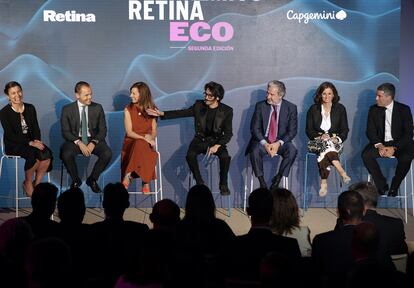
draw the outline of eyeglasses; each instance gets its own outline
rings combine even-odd
[[[203,93],[204,97],[214,98],[214,95],[210,93],[205,92]]]

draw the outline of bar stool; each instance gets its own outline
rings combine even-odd
[[[308,208],[307,201],[308,195],[308,193],[309,195],[307,183],[308,185],[308,168],[309,158],[312,157],[317,157],[316,153],[307,152],[305,157],[304,184],[303,205],[303,211],[306,212]],[[337,189],[337,193],[339,194],[343,185],[342,180],[335,168],[333,168],[336,172],[336,182],[340,184],[336,187]],[[346,162],[344,158],[344,154],[342,153],[339,158],[340,158],[340,161],[343,165],[344,170],[346,171]],[[338,178],[339,176],[339,182],[338,180],[337,176]]]
[[[155,172],[157,176],[157,177],[154,182],[154,190],[152,190],[148,193],[144,194],[145,195],[155,195],[155,202],[158,202],[158,193],[160,196],[160,200],[164,199],[163,198],[163,192],[162,175],[162,171],[161,156],[158,150],[158,145],[157,138],[155,138],[155,150],[158,155],[157,160],[157,164],[155,167]],[[143,192],[141,191],[129,191],[127,192],[131,195],[143,194]]]
[[[21,157],[16,155],[9,155],[5,154],[4,149],[3,137],[1,137],[1,151],[2,155],[0,161],[0,177],[2,176],[3,160],[5,159],[14,160],[15,168],[15,196],[13,197],[0,195],[0,198],[13,199],[15,200],[15,214],[18,218],[19,202],[21,200],[30,199],[30,197],[26,196],[20,196],[19,193],[19,161],[20,159],[25,160]],[[48,181],[50,184],[50,174],[49,172],[47,173]]]
[[[398,192],[399,193],[398,195],[394,197],[390,197],[387,195],[380,195],[380,198],[384,199],[385,198],[390,198],[403,199],[404,203],[404,205],[405,223],[408,223],[408,205],[407,184],[407,180],[408,174],[407,174],[403,181],[404,185],[404,194],[400,196],[400,188]],[[411,188],[411,192],[413,215],[414,217],[414,193],[413,172],[413,165],[411,162],[410,169],[409,173],[410,171]],[[389,158],[380,158],[386,161],[392,159],[396,160],[397,159],[393,156]],[[372,178],[368,171],[368,173],[367,182],[371,182]]]
[[[212,154],[208,157],[206,153],[203,159],[204,165],[207,169],[208,173],[208,179],[207,183],[209,184],[208,186],[210,189],[213,195],[218,194],[222,197],[220,198],[227,197],[227,216],[231,218],[231,194],[229,195],[222,195],[217,191],[213,191],[213,168],[214,162],[217,167],[217,173],[219,174],[220,170],[219,163],[219,159],[217,155],[213,154]],[[190,189],[194,184],[195,186],[195,180],[190,170],[189,181],[189,185],[188,189]]]
[[[247,202],[248,195],[247,194],[248,189],[249,191],[249,196],[254,189],[254,173],[253,168],[249,164],[250,162],[250,158],[248,154],[246,157],[245,172],[246,170],[245,178],[244,193],[243,208],[244,212],[246,212]],[[287,177],[283,176],[281,180],[282,185],[284,189],[289,189],[289,177]],[[249,174],[250,176],[250,190],[248,187],[249,179],[248,181]],[[277,154],[276,153],[276,157],[280,158],[281,156]],[[250,174],[249,172],[249,165],[251,169]],[[281,158],[277,161],[281,162]]]

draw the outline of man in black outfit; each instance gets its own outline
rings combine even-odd
[[[218,156],[220,164],[220,180],[219,187],[221,195],[230,195],[227,181],[231,158],[228,153],[226,145],[230,140],[232,136],[232,127],[233,109],[221,102],[224,96],[224,90],[221,84],[214,82],[208,82],[204,88],[204,100],[197,100],[191,107],[182,110],[164,111],[164,112],[157,109],[147,109],[148,114],[154,116],[161,116],[161,119],[172,119],[182,117],[194,117],[195,131],[195,136],[190,145],[187,154],[186,159],[190,169],[196,181],[197,185],[205,184],[201,176],[197,160],[198,155],[204,153],[208,156],[214,154]]]
[[[388,196],[394,197],[398,194],[398,190],[401,183],[410,169],[411,162],[414,157],[413,124],[412,114],[409,106],[398,102],[394,101],[395,93],[395,88],[393,84],[389,83],[384,83],[377,87],[376,98],[376,105],[371,106],[368,116],[368,120],[366,133],[369,140],[369,144],[365,148],[362,153],[362,158],[365,166],[371,175],[378,190],[379,194],[384,195],[388,190]],[[378,157],[389,158],[394,157],[398,160],[395,174],[389,187],[385,178],[382,173],[377,160]]]
[[[98,157],[98,161],[96,162],[90,175],[86,180],[86,184],[91,187],[92,191],[96,193],[102,192],[97,182],[100,175],[105,169],[111,160],[112,154],[111,150],[105,142],[107,131],[105,116],[102,106],[92,101],[92,90],[90,86],[87,82],[81,81],[76,84],[75,89],[76,101],[63,107],[61,118],[61,127],[63,138],[66,140],[61,147],[60,156],[72,180],[71,188],[76,188],[81,186],[82,182],[78,174],[75,158],[78,154],[82,154],[86,157],[90,157],[93,154]]]

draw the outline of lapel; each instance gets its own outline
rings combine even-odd
[[[271,105],[264,101],[264,103],[262,113],[262,125],[265,133],[268,125],[271,109]]]
[[[394,139],[395,137],[393,132],[399,129],[398,126],[400,122],[397,120],[398,116],[397,116],[399,113],[398,108],[398,106],[395,100],[394,103],[391,122],[391,134]],[[400,115],[399,115],[400,118],[402,116]]]
[[[224,119],[225,118],[224,111],[222,108],[221,102],[217,109],[215,120],[214,124],[213,131],[219,131],[219,127],[221,126],[222,122]]]
[[[88,107],[88,115],[87,113],[88,121],[87,119],[88,123],[88,127],[89,131],[92,131],[92,122],[93,120],[91,119],[95,119],[94,114],[94,108],[93,101]]]
[[[386,115],[385,110],[383,107],[379,107],[379,120],[381,124],[379,125],[381,130],[381,135],[383,141],[385,138],[385,123]]]
[[[280,105],[279,114],[278,128],[279,127],[281,127],[281,123],[285,124],[284,120],[287,119],[288,119],[288,117],[287,113],[288,113],[286,105],[284,102],[283,98]],[[278,134],[280,131],[280,129],[277,130],[279,131]]]
[[[73,104],[72,109],[73,109],[72,113],[73,113],[75,119],[74,120],[75,126],[75,130],[79,132],[80,130],[80,117],[79,108],[76,100]]]
[[[203,104],[202,104],[200,108],[200,117],[201,131],[206,131],[206,118],[207,106]]]

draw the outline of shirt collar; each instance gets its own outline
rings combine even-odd
[[[392,101],[389,105],[384,108],[391,110],[389,111],[393,111],[394,101]]]

